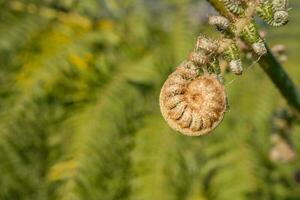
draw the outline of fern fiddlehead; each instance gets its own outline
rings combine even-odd
[[[179,66],[169,77],[162,88],[160,96],[160,101],[161,111],[164,117],[172,128],[181,132],[186,135],[194,136],[206,134],[215,128],[222,121],[227,105],[227,100],[224,88],[216,76],[205,72],[202,76],[198,76],[197,68],[195,66],[191,61],[186,61]]]
[[[217,39],[210,38],[205,36],[199,36],[196,42],[195,50],[189,54],[188,58],[170,75],[161,89],[160,98],[160,106],[163,116],[169,125],[174,129],[186,135],[193,136],[203,135],[210,132],[219,125],[222,120],[227,109],[227,99],[219,64],[219,59],[225,59],[228,63],[230,70],[236,75],[241,75],[243,70],[239,46],[237,40],[241,40],[250,47],[255,54],[260,57],[267,53],[267,49],[263,40],[260,36],[254,22],[254,17],[256,13],[268,24],[276,27],[284,25],[288,22],[288,0],[275,0],[271,2],[268,0],[219,0],[218,3],[223,5],[226,10],[230,13],[230,17],[218,16],[213,16],[209,17],[209,24],[214,26],[224,35]]]
[[[225,6],[231,13],[239,15],[243,14],[245,12],[245,8],[243,2],[238,0],[221,0],[223,1]]]
[[[258,6],[257,11],[258,15],[267,23],[272,26],[279,27],[284,25],[288,23],[289,18],[288,9],[288,1],[286,0],[275,0],[271,2],[270,1],[266,1],[262,2],[260,6]]]

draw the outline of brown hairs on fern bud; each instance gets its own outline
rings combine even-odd
[[[212,25],[216,26],[217,30],[221,31],[222,32],[226,30],[227,30],[230,25],[230,21],[226,18],[222,16],[211,16],[210,18],[209,16],[208,22],[211,26]]]
[[[201,51],[199,52],[191,52],[188,56],[188,60],[194,63],[195,65],[200,66],[201,66],[207,63],[208,59],[206,55],[202,52]]]
[[[257,55],[261,56],[266,54],[267,52],[266,46],[265,45],[263,41],[258,41],[260,42],[257,42],[253,44],[252,45],[253,50]]]
[[[197,40],[196,49],[198,50],[202,50],[207,53],[211,53],[217,51],[218,47],[219,46],[217,41],[203,36],[199,36]]]
[[[227,99],[224,87],[219,81],[216,75],[205,74],[200,76],[198,75],[191,79],[187,78],[186,74],[181,74],[187,71],[194,75],[197,74],[196,68],[192,68],[191,62],[187,61],[180,65],[168,78],[161,89],[160,98],[160,107],[163,117],[172,128],[186,135],[193,136],[197,136],[207,134],[217,127],[223,119],[227,106]]]
[[[243,71],[242,63],[240,59],[236,60],[232,60],[229,62],[229,66],[232,72],[236,75],[242,75]]]

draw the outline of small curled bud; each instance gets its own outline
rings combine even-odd
[[[191,52],[188,56],[188,60],[194,63],[195,65],[200,67],[201,66],[207,63],[207,57],[204,53],[200,51],[201,52]]]
[[[276,11],[274,14],[274,20],[272,24],[272,25],[277,27],[282,26],[288,23],[289,19],[289,15],[287,11]]]
[[[252,46],[253,50],[257,55],[261,56],[266,54],[267,52],[266,46],[265,45],[263,41],[261,41],[254,43]]]
[[[239,49],[235,43],[231,43],[233,44],[230,44],[226,50],[225,49],[224,53],[226,60],[230,61],[231,60],[235,60],[239,58],[240,57],[239,53]]]
[[[240,15],[244,13],[245,12],[245,8],[243,6],[242,2],[237,0],[221,0],[225,3],[224,4],[228,11],[229,11],[234,14]]]
[[[213,53],[213,52],[217,51],[218,47],[218,42],[214,40],[203,36],[199,36],[197,40],[196,49],[197,51],[202,50],[206,52],[207,53]]]
[[[285,7],[287,7],[287,4],[285,4],[284,0],[277,0],[276,2],[272,4],[268,1],[264,2],[257,8],[257,12],[260,17],[271,26],[279,27],[284,25],[288,23],[289,19],[289,15]]]
[[[272,3],[272,7],[274,11],[286,11],[288,8],[288,0],[273,0]]]
[[[164,84],[161,90],[160,97],[160,107],[163,117],[170,126],[172,128],[188,136],[197,136],[206,134],[210,132],[218,126],[222,120],[227,109],[227,99],[224,87],[219,81],[218,77],[214,75],[204,74],[193,79],[187,79],[182,73],[187,66],[191,64],[191,62],[184,62],[169,77]],[[174,75],[176,77],[181,76],[185,81],[185,85],[180,81],[178,84],[174,83]],[[170,87],[174,87],[175,84],[178,89],[170,89]],[[169,91],[179,91],[177,92],[171,92],[171,96]]]
[[[209,21],[207,22],[211,25],[212,25],[216,26],[217,30],[221,31],[222,32],[226,30],[227,30],[230,25],[230,21],[226,18],[222,16],[211,16],[210,18],[209,16]]]
[[[264,2],[260,4],[261,5],[257,7],[257,12],[260,18],[264,20],[264,21],[270,25],[272,25],[273,21],[273,17],[274,13],[272,6],[269,2]]]
[[[243,71],[242,63],[240,59],[236,60],[234,60],[230,61],[229,65],[230,69],[234,74],[238,75],[242,75]]]
[[[229,63],[229,66],[232,72],[237,75],[241,75],[243,71],[242,64],[240,57],[239,50],[236,44],[234,43],[233,43],[225,50],[224,54],[225,58]]]
[[[249,44],[257,55],[261,56],[267,53],[267,50],[263,41],[260,37],[258,32],[257,31],[257,30],[253,23],[252,23],[245,27],[245,28],[242,32],[242,37],[245,42]]]
[[[241,35],[244,41],[245,41],[249,44],[251,45],[252,44],[261,40],[261,39],[257,30],[257,29],[253,23],[250,23],[250,24],[246,26],[243,30]]]

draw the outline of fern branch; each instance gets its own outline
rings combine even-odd
[[[268,49],[268,54],[260,59],[259,63],[261,67],[269,77],[279,90],[283,96],[289,104],[296,112],[299,117],[300,115],[300,95],[299,91],[287,73],[280,64],[271,52]]]
[[[276,60],[275,56],[271,53],[269,49],[268,50],[267,54],[261,57],[259,61],[259,63],[261,67],[269,77],[285,99],[286,99],[287,103],[292,107],[297,115],[298,116],[300,116],[300,95],[299,91],[289,76],[278,61]],[[219,0],[207,0],[220,14],[226,17],[231,18],[230,14],[225,8],[223,3]]]

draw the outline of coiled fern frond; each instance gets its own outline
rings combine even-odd
[[[216,26],[217,30],[221,32],[222,36],[216,39],[203,36],[198,37],[194,50],[180,66],[170,75],[162,88],[160,96],[160,106],[162,114],[168,124],[174,129],[186,135],[193,136],[203,135],[209,133],[219,125],[223,118],[227,102],[226,95],[222,87],[223,79],[220,68],[219,60],[223,58],[227,61],[230,69],[235,75],[242,75],[243,70],[240,52],[243,52],[239,47],[240,41],[249,46],[258,59],[268,53],[264,40],[259,34],[255,24],[254,18],[256,13],[265,21],[269,24],[276,27],[285,25],[288,21],[288,0],[276,1],[251,0],[247,1],[241,0],[222,0],[220,1],[212,1],[219,6],[223,6],[228,15],[224,16],[213,16],[209,18],[209,24]],[[214,78],[207,80],[209,76]]]

